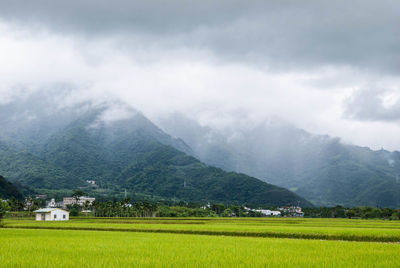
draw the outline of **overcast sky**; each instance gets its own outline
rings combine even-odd
[[[113,0],[71,0],[65,1],[43,0],[8,1],[0,0],[0,103],[5,103],[25,92],[67,85],[77,90],[76,98],[93,98],[98,99],[121,98],[153,119],[175,111],[180,111],[207,124],[223,127],[234,123],[238,114],[247,116],[254,124],[272,116],[282,118],[310,132],[341,137],[344,141],[377,149],[400,150],[400,1],[356,1],[289,1],[183,0],[155,1]]]

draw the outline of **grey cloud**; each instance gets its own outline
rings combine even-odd
[[[345,103],[345,116],[349,118],[354,119],[366,121],[400,121],[400,91],[391,92],[387,90],[383,90],[378,88],[364,88],[356,91],[353,96],[348,99]],[[385,96],[393,97],[389,104],[385,104]]]
[[[181,1],[175,0],[167,1],[123,1],[87,0],[53,1],[49,0],[23,1],[0,1],[0,18],[6,21],[21,24],[40,24],[58,33],[79,34],[94,36],[121,36],[128,41],[131,36],[144,47],[151,45],[163,47],[182,47],[209,50],[218,58],[225,60],[244,62],[279,70],[314,68],[329,65],[345,65],[361,69],[397,74],[400,69],[400,57],[398,51],[400,43],[400,3],[394,0],[376,1],[290,1],[249,1],[230,0]]]

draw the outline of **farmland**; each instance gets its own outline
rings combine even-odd
[[[12,227],[56,229],[87,230],[120,231],[176,233],[214,235],[237,236],[264,237],[293,238],[356,241],[383,242],[400,242],[400,221],[366,220],[330,219],[275,218],[264,218],[260,219],[254,218],[77,218],[67,222],[37,222],[31,219],[23,220],[6,220],[5,225],[10,228]]]
[[[284,266],[307,267],[370,267],[374,266],[387,267],[400,267],[400,260],[396,257],[400,251],[400,222],[396,221],[278,218],[249,219],[203,218],[126,218],[122,219],[110,218],[77,218],[67,222],[36,222],[31,219],[6,219],[4,228],[0,229],[0,267],[69,267],[73,266],[102,267],[138,266],[145,267],[183,267],[238,266],[245,267],[262,266],[279,267]]]

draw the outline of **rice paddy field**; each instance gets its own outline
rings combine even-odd
[[[242,218],[231,219],[221,218],[204,219],[174,218],[77,218],[67,222],[37,222],[31,219],[14,220],[9,218],[5,222],[5,228],[0,228],[0,267],[400,267],[400,221],[327,219],[273,218],[250,219]]]

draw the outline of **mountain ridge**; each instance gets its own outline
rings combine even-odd
[[[29,184],[40,190],[62,190],[82,187],[92,194],[102,194],[106,190],[109,196],[125,190],[134,195],[159,196],[163,198],[184,200],[192,202],[254,203],[260,205],[293,205],[299,202],[305,206],[313,206],[307,200],[283,188],[269,184],[243,174],[228,172],[206,165],[189,155],[194,152],[180,139],[176,139],[167,134],[137,111],[121,103],[95,105],[64,124],[58,122],[58,127],[52,129],[52,133],[47,133],[45,140],[37,141],[37,146],[24,146],[23,142],[14,141],[19,145],[0,152],[0,157],[6,160],[3,169],[8,168],[7,176],[25,184]],[[85,181],[90,179],[98,182],[98,188],[90,188]],[[29,131],[22,140],[27,142],[31,139]],[[16,162],[13,170],[9,167],[12,162]],[[40,124],[40,117],[34,119]],[[24,129],[18,125],[15,129]]]
[[[279,186],[287,188],[302,196],[319,206],[332,206],[336,205],[353,206],[361,205],[399,207],[400,185],[399,181],[400,173],[400,152],[374,151],[368,148],[342,143],[339,138],[332,138],[326,135],[315,135],[278,120],[267,121],[247,129],[238,127],[232,131],[221,131],[217,129],[201,125],[181,114],[174,114],[168,118],[157,121],[159,125],[173,136],[182,138],[191,147],[198,158],[208,164],[216,166],[228,171],[241,172]]]

